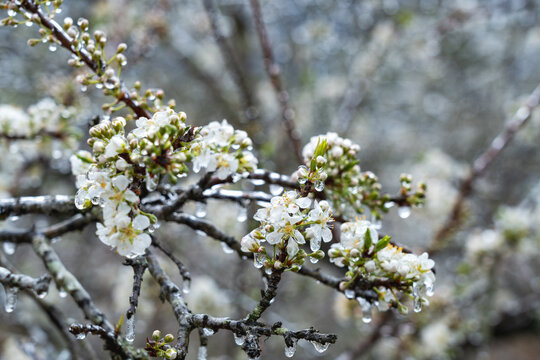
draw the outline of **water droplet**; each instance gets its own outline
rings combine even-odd
[[[208,337],[213,335],[216,332],[213,329],[209,328],[203,328],[203,334]]]
[[[150,192],[151,192],[155,191],[159,183],[159,176],[155,175],[157,176],[152,177],[148,175],[147,175],[145,183],[146,183],[146,189]]]
[[[133,314],[131,317],[127,318],[126,323],[126,332],[125,337],[126,341],[130,342],[130,343],[134,341],[135,339],[135,317]]]
[[[62,10],[61,8],[57,8],[56,10],[55,8],[55,13],[58,14],[59,14],[63,11]]]
[[[393,201],[388,201],[390,202],[386,202],[384,205],[385,208],[388,209],[392,208],[395,204]]]
[[[197,202],[196,205],[195,215],[200,218],[203,218],[207,216],[206,204],[202,202]]]
[[[8,255],[13,255],[15,252],[16,248],[16,244],[11,242],[4,242],[3,245],[3,251]]]
[[[96,196],[92,198],[91,201],[93,205],[98,205],[100,202],[100,197],[98,196]]]
[[[270,184],[269,187],[270,193],[275,196],[276,196],[280,195],[283,191],[284,189],[282,186],[274,184]]]
[[[224,253],[229,254],[233,253],[235,251],[224,242],[221,242],[222,250],[223,248]]]
[[[198,352],[197,360],[206,360],[207,358],[207,347],[205,346],[200,346]]]
[[[57,50],[57,46],[54,44],[49,44],[48,49],[49,51],[54,52]]]
[[[103,88],[103,84],[101,83],[96,83],[95,86],[97,89],[102,89]]]
[[[67,293],[63,288],[59,288],[61,289],[58,289],[58,294],[60,298],[65,298],[67,297]]]
[[[263,267],[265,260],[265,256],[262,254],[254,254],[254,266],[259,269]]]
[[[371,322],[372,320],[372,304],[368,301],[365,299],[361,297],[357,297],[357,300],[360,305],[362,309],[362,321],[367,324]]]
[[[301,185],[303,185],[307,182],[307,178],[303,177],[302,177],[298,179],[298,183]]]
[[[400,206],[398,209],[398,214],[400,218],[405,219],[409,217],[411,213],[411,208],[408,206]]]
[[[320,192],[324,190],[324,186],[325,186],[324,182],[320,180],[317,180],[314,185],[314,187],[316,191]]]
[[[114,78],[108,78],[110,79],[106,79],[104,83],[105,88],[109,89],[110,90],[114,89],[117,83]]]
[[[422,302],[421,297],[415,297],[414,300],[414,306],[413,308],[414,312],[418,313],[419,312],[422,310]]]
[[[233,333],[234,337],[234,342],[235,340],[236,345],[241,346],[245,343],[246,337],[245,335],[238,335],[235,333]]]
[[[317,258],[312,256],[310,257],[309,258],[311,263],[315,263],[314,264],[318,262],[320,260]]]
[[[289,358],[293,357],[296,351],[297,343],[297,339],[292,339],[292,345],[290,346],[285,345],[285,356]]]
[[[76,339],[80,340],[84,340],[86,337],[86,333],[84,332],[82,332],[76,335]]]
[[[36,293],[36,294],[40,299],[44,299],[48,294],[48,290],[46,289],[44,290],[42,290]]]
[[[434,284],[431,282],[427,282],[427,280],[424,284],[426,288],[426,295],[430,297],[434,295]]]
[[[261,179],[253,179],[252,178],[251,183],[256,186],[260,186],[265,184],[265,181]]]
[[[247,215],[247,208],[241,205],[239,205],[237,211],[237,221],[242,223],[246,221],[248,216]]]
[[[351,289],[346,289],[344,292],[345,295],[347,299],[354,299],[355,297],[355,291]]]
[[[10,17],[16,16],[17,14],[17,12],[16,11],[12,9],[8,9],[7,11],[7,15]]]
[[[32,27],[33,23],[32,21],[28,21],[24,23],[26,24],[25,25],[28,27]]]
[[[190,292],[191,280],[187,278],[184,278],[182,285],[182,291],[184,294],[188,294]]]
[[[5,287],[5,302],[4,307],[6,312],[9,313],[13,312],[16,306],[17,300],[17,298],[18,288],[12,287]]]
[[[328,348],[330,344],[330,343],[321,344],[321,343],[314,341],[310,341],[314,347],[317,352],[321,353],[325,352]]]
[[[80,89],[82,93],[83,92],[86,92],[88,88],[86,85],[82,85]]]

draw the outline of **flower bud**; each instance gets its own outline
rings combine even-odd
[[[176,359],[177,355],[177,351],[175,349],[171,348],[169,348],[165,353],[166,358],[169,359]]]
[[[128,46],[124,43],[120,43],[117,48],[117,53],[121,53],[125,51],[126,51],[127,47]]]
[[[174,341],[174,336],[171,334],[167,334],[164,339],[165,343],[169,343],[173,341]]]
[[[152,336],[153,340],[158,341],[161,337],[161,331],[159,330],[155,330],[152,334]]]

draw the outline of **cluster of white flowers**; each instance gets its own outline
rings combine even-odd
[[[392,303],[397,304],[401,311],[407,311],[405,307],[400,304],[396,291],[400,291],[413,297],[415,301],[414,311],[420,311],[422,303],[429,303],[422,295],[432,295],[435,278],[433,271],[434,261],[428,258],[428,254],[424,253],[420,256],[410,253],[405,253],[402,248],[396,247],[389,243],[389,237],[379,238],[377,228],[367,220],[358,220],[354,222],[346,222],[341,225],[341,240],[339,244],[333,244],[329,252],[330,261],[341,267],[348,266],[347,281],[343,286],[347,297],[354,298],[356,294],[354,290],[355,285],[360,279],[370,281],[379,284],[373,289],[377,292],[379,299],[377,305],[380,310],[386,310]],[[366,300],[359,298],[362,306],[370,309]]]
[[[88,143],[92,146],[93,154],[82,150],[71,158],[72,169],[78,190],[75,200],[76,205],[80,210],[97,204],[103,208],[104,223],[98,225],[97,234],[101,241],[117,250],[121,256],[135,256],[143,254],[151,242],[151,237],[144,231],[150,231],[157,220],[151,215],[143,213],[139,208],[140,185],[144,180],[148,191],[152,191],[158,185],[160,173],[168,173],[171,177],[183,174],[187,169],[183,162],[187,160],[185,148],[175,149],[173,144],[177,138],[186,131],[185,114],[168,109],[155,114],[151,119],[139,118],[136,123],[137,127],[126,136],[124,129],[127,121],[119,116],[112,121],[106,120],[90,129],[91,138]]]
[[[193,143],[191,147],[191,153],[195,158],[193,162],[193,169],[197,174],[203,167],[209,172],[216,172],[216,176],[221,179],[225,179],[229,176],[238,174],[243,175],[254,171],[257,167],[258,161],[251,151],[252,147],[252,142],[245,131],[239,130],[235,130],[225,119],[221,123],[217,122],[212,122],[202,128],[197,139]]]
[[[256,212],[253,218],[262,224],[243,238],[241,242],[242,251],[255,253],[255,263],[257,267],[265,266],[279,268],[290,268],[293,264],[302,265],[304,261],[305,252],[299,249],[299,245],[305,244],[307,239],[310,243],[310,249],[314,252],[308,255],[314,263],[325,255],[320,250],[321,241],[328,242],[332,240],[332,234],[328,224],[333,221],[331,214],[331,209],[327,201],[313,201],[313,209],[311,199],[304,197],[300,197],[296,191],[289,191],[280,196],[273,197],[270,202]],[[266,242],[274,247],[274,252],[271,257],[262,243]],[[281,252],[275,252],[276,248]]]
[[[328,134],[312,137],[309,142],[303,149],[302,153],[305,164],[310,162],[321,139],[326,139],[327,143],[327,150],[326,159],[332,176],[337,176],[339,172],[339,168],[337,166],[342,162],[344,154],[348,158],[355,159],[360,149],[359,145],[352,143],[351,139],[346,139],[339,137],[337,133],[331,132],[326,133]],[[360,170],[358,166],[357,170]]]

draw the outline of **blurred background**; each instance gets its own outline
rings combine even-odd
[[[384,218],[381,230],[417,253],[431,250],[434,235],[446,220],[467,170],[540,82],[540,0],[441,1],[431,0],[338,1],[318,0],[261,0],[263,16],[303,145],[313,136],[333,131],[360,145],[361,169],[375,172],[383,185],[383,191],[392,194],[399,190],[399,174],[410,173],[428,186],[426,205],[403,220],[393,208]],[[483,359],[537,359],[540,312],[540,150],[540,111],[515,138],[478,182],[466,206],[466,222],[435,254],[437,279],[431,305],[418,314],[376,313],[371,324],[362,323],[359,306],[324,286],[292,274],[285,275],[276,301],[263,318],[270,322],[281,321],[291,330],[313,326],[322,332],[338,334],[338,342],[321,355],[308,343],[300,341],[295,359]],[[266,72],[248,0],[161,1],[127,0],[90,1],[66,1],[56,19],[87,17],[91,28],[105,31],[112,50],[121,42],[128,43],[128,65],[121,75],[128,85],[139,79],[145,87],[163,89],[168,99],[176,99],[177,109],[187,113],[189,123],[200,125],[223,118],[251,135],[261,167],[289,175],[298,167],[281,123],[281,111]],[[76,120],[83,133],[106,99],[96,88],[83,92],[74,79],[79,71],[66,65],[68,54],[62,49],[51,52],[46,45],[26,46],[27,39],[36,36],[36,26],[0,29],[0,103],[25,109],[46,97],[76,109]],[[179,225],[165,224],[154,234],[183,260],[194,278],[188,300],[194,311],[240,318],[257,303],[262,282],[253,266],[222,250],[220,244]],[[62,237],[54,246],[70,270],[74,272],[113,323],[127,310],[132,283],[132,268],[121,265],[122,259],[97,240],[92,225],[83,232]],[[37,152],[3,142],[0,189],[1,197],[75,193],[74,180],[70,174],[67,150],[40,153],[40,161],[31,161]],[[0,313],[0,359],[70,359],[64,343],[38,307],[26,296],[20,296],[15,313]],[[145,277],[136,324],[136,345],[142,346],[154,329],[175,333],[176,325],[169,306],[158,301],[159,288],[153,280]],[[239,239],[257,224],[237,222],[237,209],[229,203],[208,202],[206,218]],[[37,277],[45,270],[28,246],[19,246],[14,253],[5,247],[3,256],[23,272]],[[210,337],[209,359],[245,359],[227,331]],[[59,221],[57,216],[6,218],[1,227],[29,228]],[[82,316],[71,300],[60,296],[53,288],[45,299],[60,306],[67,316],[80,323]],[[281,337],[261,341],[264,359],[285,359]],[[99,339],[86,338],[100,358],[105,358]],[[323,261],[316,266],[337,276],[340,272]],[[189,359],[196,359],[197,340],[194,336]],[[164,259],[170,274],[176,274],[175,265]],[[258,184],[245,182],[243,189],[259,188]],[[83,140],[76,148],[87,148]]]

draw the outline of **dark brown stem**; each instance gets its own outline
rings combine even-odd
[[[297,159],[299,163],[303,163],[300,137],[296,128],[294,121],[295,113],[289,102],[289,96],[282,84],[279,65],[276,63],[265,25],[263,20],[261,8],[260,4],[258,0],[249,0],[253,14],[256,29],[263,56],[264,66],[280,105],[281,109],[282,120],[288,137],[290,141]]]

